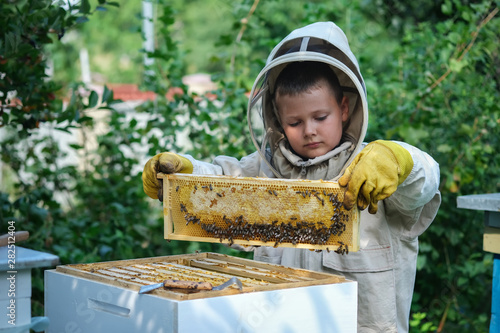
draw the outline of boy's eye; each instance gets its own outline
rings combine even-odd
[[[316,118],[318,121],[322,121],[326,119],[327,118],[326,114],[325,116],[318,117]]]
[[[299,125],[299,122],[296,122],[288,124],[288,126],[293,127],[295,127]]]

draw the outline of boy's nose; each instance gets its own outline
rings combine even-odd
[[[311,122],[307,122],[305,123],[304,132],[304,136],[306,137],[311,136],[316,134],[316,126]]]

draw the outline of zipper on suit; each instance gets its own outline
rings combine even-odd
[[[307,172],[305,164],[303,164],[301,165],[300,178],[304,178],[305,177]]]

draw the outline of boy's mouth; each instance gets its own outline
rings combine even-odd
[[[305,147],[310,148],[317,148],[320,144],[320,142],[312,142],[307,144],[306,143]]]

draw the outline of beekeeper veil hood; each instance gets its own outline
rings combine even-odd
[[[273,107],[274,84],[279,74],[290,63],[308,61],[327,63],[338,77],[344,95],[349,98],[349,119],[343,125],[343,140],[350,141],[354,148],[350,158],[344,165],[342,172],[350,163],[361,147],[366,131],[368,120],[368,108],[365,84],[360,72],[358,63],[354,55],[351,51],[346,36],[338,26],[331,22],[319,22],[294,30],[273,49],[267,60],[266,65],[256,78],[251,93],[248,108],[248,120],[253,142],[264,160],[269,161],[265,156],[267,151],[273,154],[278,148],[279,142],[283,140],[284,135]],[[268,162],[276,177],[282,178],[278,171]]]

